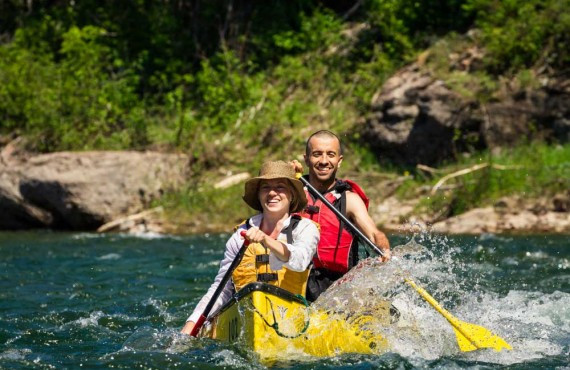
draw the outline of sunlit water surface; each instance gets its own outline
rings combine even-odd
[[[186,318],[215,277],[228,235],[134,237],[121,235],[39,233],[0,233],[0,368],[194,368],[207,369],[230,368],[264,368],[255,355],[239,345],[230,345],[211,340],[189,338],[178,333]],[[381,330],[391,343],[388,352],[375,355],[346,354],[329,358],[294,357],[282,359],[270,365],[285,368],[319,369],[368,368],[568,368],[570,355],[570,242],[568,236],[501,236],[449,237],[424,233],[414,235],[390,236],[396,257],[388,265],[366,264],[351,272],[346,282],[329,291],[315,303],[319,307],[331,310],[340,308],[357,314],[383,300],[389,299],[401,314],[399,322]],[[408,276],[421,285],[459,319],[483,326],[504,338],[515,348],[511,351],[483,350],[465,353],[459,351],[450,325],[413,290],[403,282],[402,276]]]

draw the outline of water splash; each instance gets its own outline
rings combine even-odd
[[[0,368],[169,368],[180,367],[220,369],[238,367],[265,368],[253,353],[243,346],[205,339],[189,338],[178,333],[188,314],[209,286],[218,269],[228,235],[166,237],[150,240],[124,235],[45,233],[0,233]],[[334,287],[317,304],[344,312],[344,296],[354,312],[370,310],[388,301],[401,312],[398,322],[374,328],[391,339],[389,352],[369,354],[349,354],[320,358],[294,353],[273,364],[278,367],[307,369],[322,368],[498,368],[506,365],[512,368],[567,368],[570,354],[570,244],[567,236],[509,236],[489,234],[445,237],[418,228],[403,235],[391,235],[395,256],[402,269],[459,319],[486,327],[509,341],[515,349],[498,353],[490,349],[465,353],[459,352],[450,325],[412,290],[398,279],[398,271],[389,264],[380,264],[372,260],[352,272],[359,283],[342,293],[342,286]],[[120,254],[120,259],[102,260],[97,259],[113,253]]]
[[[332,312],[341,312],[348,317],[369,314],[382,315],[393,318],[385,321],[390,324],[377,326],[374,330],[386,337],[390,346],[389,351],[408,358],[419,358],[425,360],[434,360],[451,356],[500,364],[512,364],[534,359],[567,354],[570,341],[570,294],[559,292],[550,294],[522,291],[511,291],[505,296],[484,289],[488,284],[479,284],[503,273],[501,266],[488,263],[465,263],[459,255],[471,246],[458,245],[445,236],[424,232],[412,235],[407,243],[393,248],[393,259],[387,263],[381,263],[376,259],[364,260],[324,293],[314,304],[316,308]],[[408,277],[421,284],[445,307],[461,320],[483,326],[498,334],[513,345],[514,350],[497,353],[490,350],[480,350],[470,353],[461,353],[449,323],[404,282],[404,277]],[[532,259],[546,260],[550,258],[545,252],[524,253],[526,263]],[[399,313],[399,320],[393,320],[394,314],[390,314],[388,301]],[[486,236],[488,241],[495,237]]]

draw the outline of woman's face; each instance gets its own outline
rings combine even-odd
[[[283,214],[288,213],[289,211],[292,198],[292,192],[286,179],[269,179],[260,181],[258,194],[259,200],[264,212]]]

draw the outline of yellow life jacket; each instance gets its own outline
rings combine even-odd
[[[270,269],[269,262],[269,255],[270,251],[260,243],[251,243],[247,248],[241,261],[232,274],[232,279],[237,292],[247,284],[258,281],[277,286],[294,294],[298,294],[305,296],[306,286],[310,270],[310,267],[301,272],[294,271],[285,267],[275,271]],[[296,226],[300,220],[300,216],[292,215],[289,230],[285,230],[289,244],[292,243],[292,231]]]

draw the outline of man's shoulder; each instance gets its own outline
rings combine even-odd
[[[346,193],[348,203],[353,202],[361,202],[368,208],[369,203],[369,199],[364,191],[360,186],[360,185],[355,182],[351,180],[344,179],[343,181],[348,184],[348,188],[345,193]]]
[[[361,197],[358,193],[351,190],[350,191],[346,191],[347,200],[350,201],[359,201],[363,203],[364,203],[363,199]]]
[[[354,192],[346,192],[346,209],[348,215],[353,215],[363,213],[368,213],[367,209],[368,207],[366,203],[362,197],[358,194]]]

